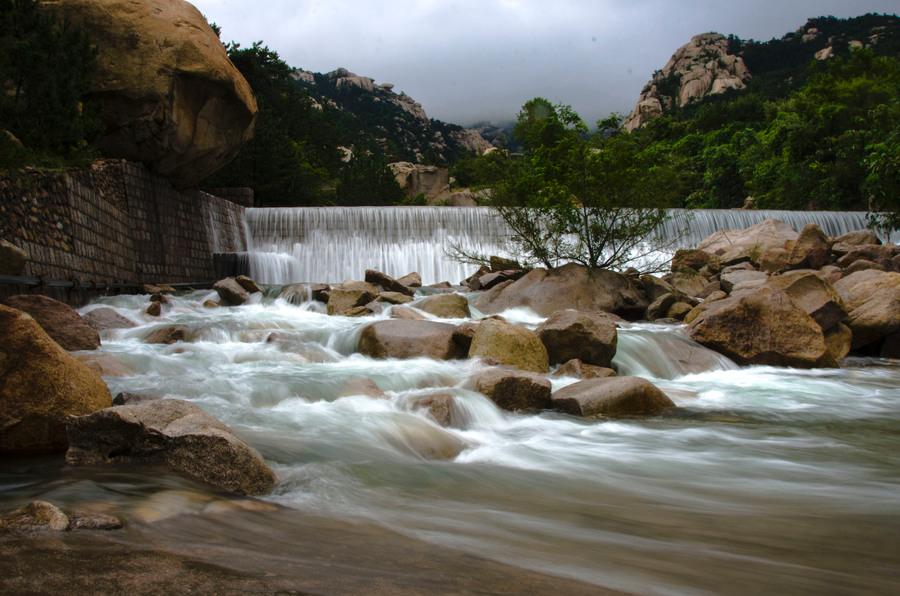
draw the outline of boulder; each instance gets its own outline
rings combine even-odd
[[[364,396],[376,398],[385,398],[386,394],[372,379],[365,377],[353,377],[344,382],[338,392],[337,397],[358,396]]]
[[[502,257],[494,255],[489,258],[490,270],[493,272],[499,272],[509,270],[520,270],[524,267],[516,260]]]
[[[652,303],[665,294],[674,294],[676,291],[668,282],[658,277],[648,274],[643,274],[639,279],[647,299]]]
[[[410,397],[408,401],[411,408],[415,410],[424,410],[435,422],[444,427],[454,426],[454,409],[455,399],[453,395],[448,393],[429,393]]]
[[[213,289],[217,292],[221,300],[222,304],[233,306],[238,306],[243,304],[250,298],[250,294],[242,285],[237,282],[235,278],[230,277],[218,281],[213,285]]]
[[[676,406],[669,397],[650,382],[638,377],[610,377],[584,380],[556,391],[552,396],[552,406],[556,409],[575,416],[594,417],[653,416]]]
[[[900,273],[865,270],[848,275],[835,283],[834,287],[844,302],[848,313],[847,324],[853,333],[853,348],[858,349],[875,343],[895,333],[900,330]]]
[[[226,50],[201,13],[188,2],[180,0],[50,0],[39,3],[42,8],[83,29],[100,53],[86,96],[101,117],[103,130],[97,142],[103,155],[142,162],[180,187],[190,187],[233,160],[244,143],[252,138],[257,106],[251,87],[228,58]]]
[[[83,530],[99,530],[108,531],[122,528],[123,524],[121,520],[114,516],[101,513],[86,511],[74,511],[68,515],[69,521],[68,530],[72,531]]]
[[[180,473],[223,490],[244,495],[259,495],[269,493],[276,483],[276,476],[256,451],[234,435],[231,429],[196,406],[186,401],[165,399],[143,404],[119,406],[101,410],[92,414],[71,419],[68,424],[69,449],[66,455],[66,462],[73,465],[93,465],[107,463],[138,464],[163,464]]]
[[[391,309],[390,314],[391,318],[403,320],[416,321],[428,320],[426,316],[415,309],[410,307],[402,307],[395,307]]]
[[[429,321],[399,320],[385,320],[373,323],[365,327],[361,334],[358,347],[358,352],[373,358],[393,358],[404,359],[425,357],[444,360],[465,358],[465,353],[452,338],[456,329],[452,324]]]
[[[154,329],[149,335],[145,337],[144,342],[148,344],[163,344],[167,345],[182,341],[187,341],[189,333],[188,328],[181,326],[165,326]]]
[[[723,290],[728,293],[732,293],[736,289],[740,290],[758,287],[765,283],[768,278],[767,274],[761,271],[749,270],[737,270],[735,271],[723,272],[720,277],[720,285]]]
[[[649,305],[647,310],[646,317],[647,321],[653,321],[667,317],[670,307],[678,301],[678,295],[674,293],[668,293],[660,296]]]
[[[864,245],[877,245],[882,243],[876,234],[871,230],[859,230],[844,234],[833,239],[832,248],[832,252],[841,255],[848,253],[854,247]]]
[[[421,277],[417,272],[412,272],[402,277],[397,279],[399,283],[408,288],[417,288],[422,286],[422,282]]]
[[[804,368],[835,365],[829,355],[822,330],[818,323],[792,301],[788,295],[777,289],[766,286],[741,296],[735,296],[709,304],[690,324],[690,336],[697,342],[730,358],[739,364],[785,366]]]
[[[299,305],[311,301],[328,302],[331,288],[328,284],[306,283],[285,285],[280,292],[278,298],[288,301],[292,304]]]
[[[65,421],[67,417],[87,414],[112,405],[109,391],[99,375],[70,355],[51,339],[32,317],[25,313],[0,305],[0,424],[0,453],[13,454],[48,453],[66,450]]]
[[[551,402],[551,385],[549,381],[540,375],[521,371],[497,368],[484,371],[479,373],[469,380],[466,386],[490,398],[498,407],[505,410],[534,412],[549,409]]]
[[[249,293],[260,293],[263,291],[256,282],[247,276],[243,275],[239,275],[234,280],[245,290]]]
[[[44,330],[55,341],[63,348],[70,351],[97,349],[101,344],[98,332],[87,323],[74,309],[63,303],[48,297],[39,295],[14,295],[5,300],[6,305],[14,309],[28,313]]]
[[[159,396],[155,395],[138,394],[126,392],[120,392],[114,397],[112,402],[113,406],[135,405],[161,399]]]
[[[377,294],[364,289],[345,289],[341,287],[335,287],[330,291],[327,306],[328,315],[342,315],[357,307],[361,307],[374,300]]]
[[[759,265],[761,270],[770,273],[776,273],[788,269],[791,251],[783,248],[769,248],[762,255]]]
[[[693,297],[697,296],[702,293],[710,281],[704,277],[698,272],[692,269],[683,268],[676,271],[669,276],[667,281],[678,293]]]
[[[720,264],[717,256],[706,251],[697,249],[678,249],[672,259],[671,268],[673,272],[684,269],[690,269],[698,272],[704,267],[708,266],[711,271],[718,271]]]
[[[693,306],[687,302],[679,301],[671,305],[667,313],[667,319],[671,320],[682,321],[688,313],[692,310]]]
[[[848,355],[852,347],[852,340],[853,338],[852,331],[846,324],[839,323],[825,332],[825,340],[829,355],[837,364]]]
[[[853,247],[849,252],[840,257],[837,261],[837,265],[846,270],[849,267],[856,261],[861,260],[865,260],[880,264],[883,266],[885,261],[890,261],[898,252],[898,247],[891,245],[870,244],[872,245],[862,245]]]
[[[794,303],[815,320],[823,330],[828,330],[847,318],[847,314],[843,302],[835,289],[827,282],[811,272],[797,271],[773,277],[766,282],[767,286],[778,289],[788,295]]]
[[[42,531],[53,531],[60,532],[68,530],[70,521],[68,516],[56,506],[46,501],[34,501],[5,515],[0,516],[0,534],[7,532],[28,533]]]
[[[11,243],[3,239],[0,239],[0,275],[19,276],[23,274],[27,260],[27,254],[23,250]]]
[[[396,292],[411,296],[416,292],[392,277],[379,271],[370,269],[365,271],[365,282],[379,286],[385,290]]]
[[[586,363],[602,367],[609,367],[616,351],[617,343],[617,324],[610,318],[600,313],[583,313],[571,309],[555,312],[542,324],[537,329],[537,334],[546,348],[550,364],[557,364],[576,359]]]
[[[145,294],[172,294],[176,293],[175,288],[167,284],[142,284],[142,292]]]
[[[853,262],[843,270],[843,275],[850,275],[857,272],[870,269],[880,271],[886,271],[887,269],[883,264],[874,262],[867,259],[858,259]]]
[[[90,326],[98,332],[114,329],[134,328],[138,325],[126,317],[120,315],[115,309],[108,307],[101,307],[90,311],[82,316],[83,320]]]
[[[706,238],[698,245],[698,249],[718,256],[723,266],[747,261],[759,265],[763,255],[767,250],[772,248],[789,249],[799,236],[789,224],[776,220],[770,219],[742,230],[724,230],[718,231]]]
[[[800,232],[789,253],[787,261],[789,268],[794,269],[810,268],[818,269],[831,262],[831,251],[832,243],[817,224],[807,224]]]
[[[603,367],[587,364],[577,359],[572,359],[560,366],[553,374],[554,377],[573,377],[581,379],[602,378],[616,376],[616,371],[610,368]]]
[[[475,331],[468,354],[470,358],[485,358],[492,362],[538,373],[546,373],[549,369],[548,354],[546,348],[537,334],[525,328],[507,323],[499,320],[489,319],[481,322]]]
[[[418,309],[441,318],[450,318],[454,319],[467,318],[471,316],[468,301],[465,297],[459,294],[443,294],[426,298],[415,305]]]
[[[380,293],[376,299],[376,301],[384,302],[392,305],[404,304],[412,302],[413,298],[409,295],[396,292],[385,291]]]
[[[162,310],[162,304],[159,302],[151,302],[145,311],[145,315],[146,314],[153,317],[157,317],[161,316]]]
[[[480,296],[475,303],[475,307],[487,314],[499,313],[510,308],[527,307],[546,317],[557,311],[571,308],[583,312],[611,312],[633,321],[643,318],[648,303],[642,291],[630,278],[610,270],[591,270],[578,264],[568,264],[552,270],[540,269],[533,270],[514,282],[501,283]]]
[[[86,365],[93,371],[103,377],[122,377],[134,375],[135,371],[121,362],[116,356],[108,352],[96,351],[90,352],[81,352],[72,354],[78,361]]]

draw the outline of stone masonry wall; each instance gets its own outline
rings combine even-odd
[[[24,274],[56,280],[77,280],[81,283],[209,282],[215,278],[212,254],[216,252],[235,252],[247,250],[242,206],[200,191],[177,191],[164,179],[148,171],[144,166],[119,160],[96,161],[90,168],[48,173],[29,170],[7,177],[0,177],[0,236],[25,250],[30,258]]]

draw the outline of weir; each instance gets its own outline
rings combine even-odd
[[[376,268],[396,277],[417,270],[426,284],[446,281],[457,283],[472,273],[473,267],[453,260],[448,252],[453,245],[472,253],[509,256],[508,244],[509,230],[501,219],[487,207],[304,207],[300,208],[259,208],[246,210],[249,250],[246,256],[251,275],[261,283],[280,284],[305,281],[337,282],[360,277],[367,268]],[[671,217],[664,225],[660,235],[675,248],[692,247],[714,232],[725,229],[742,229],[769,219],[777,219],[788,223],[798,230],[808,223],[818,224],[827,235],[835,236],[867,227],[866,214],[861,212],[752,210],[679,210],[671,210]]]

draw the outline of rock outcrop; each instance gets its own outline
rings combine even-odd
[[[449,169],[430,165],[415,164],[410,162],[395,162],[388,165],[401,189],[407,198],[413,199],[422,194],[428,200],[433,199],[447,192],[449,188]]]
[[[678,49],[662,69],[654,74],[650,82],[644,87],[635,107],[624,123],[624,127],[630,131],[639,128],[651,120],[678,107],[682,107],[711,95],[720,94],[733,89],[744,89],[751,76],[742,58],[729,52],[729,43],[726,37],[717,33],[706,33],[692,37],[690,42]]]
[[[99,52],[97,70],[87,97],[89,101],[99,104],[104,128],[98,143],[105,155],[143,162],[181,187],[192,186],[233,159],[242,145],[252,137],[257,107],[251,87],[228,58],[225,48],[200,12],[189,3],[181,0],[44,0],[40,4],[46,10],[84,29]]]
[[[108,463],[132,463],[163,464],[180,473],[223,490],[244,495],[259,495],[269,493],[278,479],[256,451],[234,435],[232,430],[196,406],[185,401],[165,399],[141,404],[112,407],[70,420],[68,426],[69,449],[66,455],[67,462],[74,465],[90,465]]]
[[[101,344],[98,332],[92,327],[73,309],[64,303],[42,295],[17,295],[6,298],[5,303],[10,307],[28,313],[47,333],[53,340],[66,350],[72,351],[97,349]]]
[[[0,305],[0,415],[0,453],[22,454],[62,452],[67,448],[65,422],[68,417],[83,415],[111,406],[112,397],[99,375],[70,355],[51,339],[32,317],[20,311]]]

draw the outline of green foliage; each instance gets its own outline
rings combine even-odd
[[[100,130],[97,123],[83,103],[96,63],[96,51],[82,31],[41,11],[34,0],[0,0],[0,129],[6,129],[21,141],[25,148],[19,146],[7,137],[0,141],[0,167],[14,167],[25,164],[44,165],[63,165],[93,154],[89,144]]]
[[[366,156],[356,156],[342,169],[336,195],[343,205],[389,205],[403,201],[403,193],[394,176],[384,160]]]

